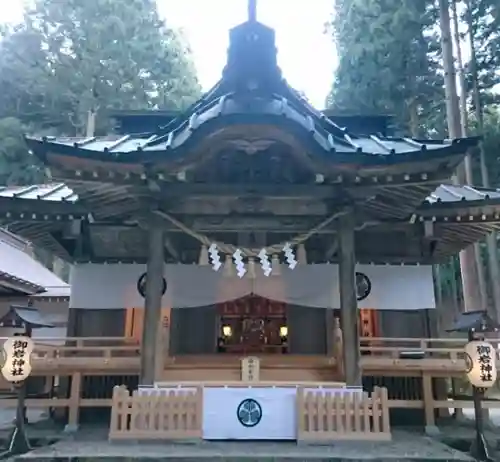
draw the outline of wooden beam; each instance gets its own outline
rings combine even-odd
[[[209,196],[228,197],[236,197],[240,198],[249,197],[284,198],[293,200],[295,198],[305,198],[309,197],[331,199],[338,195],[340,191],[340,187],[335,185],[326,185],[308,184],[304,185],[284,184],[260,184],[252,185],[232,184],[170,183],[162,185],[160,196],[169,198],[174,197],[205,197]]]
[[[341,216],[338,221],[339,231],[339,283],[341,318],[341,323],[343,335],[343,353],[345,377],[346,384],[349,386],[361,386],[360,346],[359,341],[359,324],[357,304],[357,295],[355,279],[355,267],[356,263],[354,243],[355,226],[353,210],[351,212]]]
[[[78,219],[85,219],[88,215],[88,213],[82,213],[73,211],[62,213],[53,212],[46,209],[45,211],[37,210],[35,206],[32,211],[14,211],[16,210],[0,212],[0,220],[4,222],[22,222],[45,223],[59,223],[71,221]]]
[[[94,251],[92,238],[90,230],[90,225],[88,221],[84,220],[82,223],[82,238],[83,248],[86,254],[90,256],[91,258],[95,256],[95,252]]]
[[[409,164],[386,166],[384,173],[380,171],[380,166],[370,167],[364,167],[360,175],[355,172],[340,171],[320,161],[304,155],[297,159],[312,172],[318,174],[324,174],[328,182],[343,186],[356,187],[389,187],[405,185],[427,185],[434,182],[438,183],[449,178],[451,168],[440,168],[427,162],[420,172],[408,173],[404,172]],[[77,181],[81,183],[142,186],[147,189],[150,182],[155,182],[160,188],[164,188],[170,194],[174,194],[174,189],[181,185],[185,188],[176,190],[182,196],[187,187],[194,186],[188,183],[183,184],[174,182],[180,170],[187,170],[191,167],[185,164],[182,169],[178,166],[165,167],[163,172],[155,172],[143,170],[130,171],[119,164],[115,164],[110,168],[96,168],[92,163],[82,164],[81,170],[55,165],[50,166],[52,177],[60,181]],[[218,184],[197,185],[216,188]],[[287,186],[293,188],[307,185],[291,185]],[[234,187],[242,189],[242,184],[235,184]],[[294,150],[292,154],[297,158],[297,154]]]
[[[175,218],[196,231],[205,232],[237,232],[250,228],[257,232],[305,232],[316,226],[327,217],[324,216],[310,215],[243,214],[218,214],[196,215],[174,214]],[[43,215],[38,214],[34,219],[32,215],[24,214],[22,217],[12,215],[8,218],[0,216],[0,223],[10,224],[14,222],[25,223],[46,223],[51,228],[60,227],[62,223],[66,223],[78,219],[86,219],[87,216],[78,217],[74,215],[58,216]],[[127,216],[121,220],[112,216],[108,218],[95,219],[90,226],[95,227],[135,227],[142,217],[131,210],[109,208],[109,213],[116,216],[120,212]],[[364,229],[368,227],[374,227],[391,230],[408,228],[413,225],[407,220],[398,219],[392,220],[364,220],[362,214],[358,218],[357,229]],[[485,224],[492,223],[500,223],[500,219],[495,221],[486,219],[482,220],[479,216],[476,220],[469,219],[462,221],[444,221],[436,220],[437,223],[456,224],[465,225],[469,223]],[[336,232],[334,222],[321,229],[320,234],[330,234]],[[179,228],[165,220],[165,232],[180,232]],[[99,214],[106,213],[106,210],[95,210]]]

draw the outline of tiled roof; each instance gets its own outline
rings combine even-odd
[[[50,328],[55,326],[48,321],[40,311],[34,307],[11,305],[9,312],[0,319],[0,326],[5,327],[5,324],[9,325],[10,324],[18,325],[24,322],[35,328],[45,327]]]
[[[428,197],[426,201],[431,204],[456,202],[461,201],[479,201],[491,199],[500,201],[500,189],[488,189],[469,186],[465,185],[463,186],[444,184],[437,188],[437,190]]]
[[[62,183],[50,183],[48,184],[34,185],[26,186],[0,187],[0,197],[20,198],[27,199],[41,199],[51,201],[62,201],[75,202],[79,197],[68,187]]]
[[[277,54],[274,30],[256,21],[247,21],[231,30],[227,64],[224,69],[222,79],[196,103],[162,127],[141,136],[131,135],[91,138],[28,138],[27,142],[37,156],[48,162],[46,154],[64,155],[109,162],[143,163],[178,158],[190,152],[210,135],[214,135],[210,142],[215,142],[220,130],[241,126],[264,126],[276,128],[300,141],[301,145],[312,155],[316,154],[336,163],[355,163],[387,164],[434,158],[438,156],[465,155],[467,148],[477,145],[477,139],[472,138],[436,141],[405,138],[389,138],[376,134],[369,136],[357,136],[330,120],[325,114],[311,106],[304,98],[283,79],[277,61]],[[252,137],[246,138],[247,131],[233,135],[245,143],[252,143]],[[260,129],[259,142],[268,140]],[[221,135],[221,141],[227,145],[232,143],[228,140]]]
[[[164,156],[174,155],[179,150],[199,140],[194,135],[194,128],[182,123],[170,131],[156,134],[134,135],[110,135],[102,137],[57,138],[29,139],[28,141],[32,148],[36,150],[53,148],[59,154],[81,155],[90,158],[102,158],[103,153],[108,161],[127,162],[138,162],[148,154],[156,154],[160,153]],[[331,160],[341,160],[335,154],[375,156],[379,162],[389,162],[403,160],[401,156],[411,155],[417,157],[425,155],[430,151],[445,155],[460,154],[476,144],[476,139],[438,140],[416,140],[405,137],[362,136],[350,135],[346,132],[341,136],[334,136],[327,129],[315,125],[313,121],[299,115],[290,113],[289,118],[300,124],[304,131],[304,135],[311,133],[317,148],[329,155]],[[204,115],[202,123],[216,122],[219,118],[229,113],[223,113],[219,110],[209,110]],[[252,121],[253,116],[246,116],[249,124],[259,122],[258,118]],[[238,106],[235,102],[233,115],[238,113]],[[225,125],[225,121],[221,119],[219,125]],[[218,123],[211,128],[218,129]]]
[[[42,296],[63,297],[69,296],[69,285],[54,274],[19,247],[14,245],[8,237],[4,235],[4,231],[0,229],[0,277],[8,281],[15,282],[27,287],[31,288],[30,293],[43,293]],[[45,190],[47,185],[41,186]]]

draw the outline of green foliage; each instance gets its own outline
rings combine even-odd
[[[496,0],[466,0],[461,3],[463,7],[463,12],[462,19],[464,23],[470,23],[472,26],[472,34],[477,63],[479,88],[483,93],[483,97],[486,103],[491,102],[498,101],[498,96],[490,93],[494,86],[500,83],[500,77],[498,70],[500,67],[500,3]],[[472,88],[472,82],[469,78],[469,89]]]
[[[15,27],[4,27],[0,32],[0,182],[13,184],[31,182],[43,178],[33,157],[29,155],[21,135],[23,130],[42,135],[80,135],[84,133],[88,112],[96,109],[100,115],[108,109],[138,109],[157,108],[180,109],[190,104],[201,95],[189,49],[182,36],[159,20],[155,0],[36,0],[30,9],[26,9],[23,22]],[[109,122],[103,117],[98,117],[97,132],[102,133],[109,129]]]
[[[483,146],[489,179],[492,187],[499,188],[500,186],[500,112],[497,106],[490,106],[486,108],[484,116],[484,123]],[[477,180],[476,183],[480,185],[480,174],[477,170],[473,173]]]
[[[161,22],[153,0],[37,0],[32,9],[26,11],[23,23],[7,33],[0,48],[0,81],[1,99],[0,110],[19,117],[23,122],[34,123],[37,128],[45,130],[54,128],[56,133],[72,135],[83,133],[88,111],[99,109],[137,109],[160,108],[177,109],[187,106],[199,96],[200,92],[189,50],[181,35]],[[97,129],[106,130],[105,121],[101,119]]]
[[[160,20],[155,0],[34,0],[26,11],[22,23],[14,27],[0,29],[0,184],[28,184],[44,181],[43,170],[29,152],[24,142],[23,133],[34,133],[38,135],[83,135],[88,114],[92,110],[98,113],[96,132],[103,135],[111,127],[104,114],[111,109],[181,109],[189,105],[200,96],[201,91],[187,44],[182,35]],[[41,249],[37,249],[37,257],[47,266],[55,268],[53,258]],[[67,267],[58,274],[67,273]]]
[[[432,1],[396,0],[336,0],[334,17],[332,23],[339,56],[339,63],[333,88],[328,100],[328,105],[344,112],[361,113],[389,113],[395,116],[397,124],[405,131],[417,136],[439,134],[444,129],[443,106],[443,83],[439,60],[439,44],[433,28],[436,22],[437,14]]]
[[[7,117],[0,120],[0,184],[10,185],[31,184],[43,181],[44,177],[44,171],[34,156],[30,154],[24,142],[23,134],[25,129],[19,119],[12,117]]]

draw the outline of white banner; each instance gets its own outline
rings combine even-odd
[[[338,265],[298,265],[293,271],[281,264],[280,275],[264,276],[257,265],[255,279],[246,276],[242,279],[235,277],[224,277],[222,269],[216,273],[210,266],[184,265],[165,265],[163,274],[167,288],[162,300],[163,307],[178,308],[188,308],[214,305],[253,294],[292,305],[334,309],[340,308],[338,276]],[[435,308],[435,302],[431,266],[358,265],[356,269],[358,288],[358,308],[385,310],[414,310]],[[146,270],[145,265],[123,264],[82,264],[72,266],[70,308],[89,309],[118,309],[144,306],[144,299],[138,289],[138,282]]]
[[[296,440],[296,388],[212,388],[204,387],[203,392],[203,440]]]

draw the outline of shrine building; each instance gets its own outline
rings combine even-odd
[[[115,370],[112,375],[122,374],[106,389],[130,376],[142,386],[164,381],[241,381],[240,362],[242,355],[260,358],[260,381],[338,381],[361,387],[363,373],[360,337],[430,337],[436,334],[436,308],[431,265],[445,261],[500,226],[500,192],[448,184],[467,153],[476,148],[478,139],[425,140],[394,136],[389,118],[337,115],[316,110],[287,83],[278,66],[274,31],[252,18],[231,30],[227,61],[220,81],[185,112],[131,111],[113,114],[118,128],[108,136],[27,138],[28,146],[51,174],[50,184],[0,190],[0,220],[4,227],[72,263],[68,337],[120,337],[130,344],[141,344],[140,368]]]

